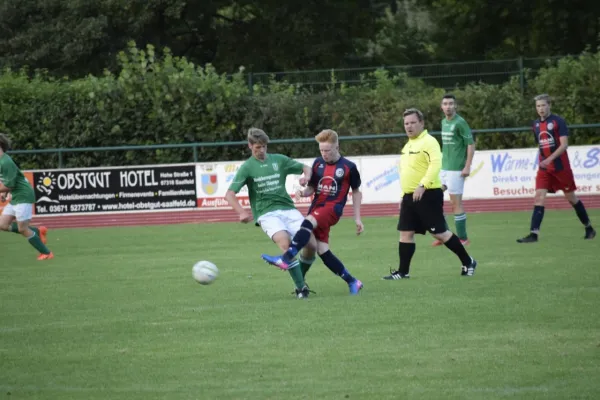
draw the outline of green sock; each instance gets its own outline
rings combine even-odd
[[[299,258],[299,262],[302,272],[302,276],[305,277],[315,260],[315,258],[310,259],[306,259],[300,255]]]
[[[29,243],[37,250],[41,253],[44,254],[50,254],[50,251],[42,242],[37,231],[37,228],[29,228],[34,231],[34,235],[28,239]]]
[[[305,285],[301,267],[300,269],[299,266],[299,261],[295,261],[290,264],[288,271],[297,289],[302,289]]]
[[[19,231],[18,224],[15,222],[13,222],[9,230],[10,232],[18,234],[20,233]],[[36,235],[39,235],[39,229],[36,227],[31,227],[30,225],[29,229],[33,231]]]
[[[463,214],[458,214],[454,216],[457,236],[462,240],[467,240],[466,221],[467,217],[465,213],[461,213]]]

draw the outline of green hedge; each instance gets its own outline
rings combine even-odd
[[[54,80],[39,72],[33,76],[24,71],[4,70],[0,76],[0,129],[12,137],[15,149],[33,149],[228,141],[244,140],[248,126],[260,126],[274,138],[311,138],[323,128],[330,127],[342,135],[354,135],[402,132],[402,111],[409,107],[418,107],[426,114],[428,129],[438,131],[441,115],[439,106],[444,90],[427,86],[421,81],[381,70],[365,78],[363,83],[350,87],[332,82],[328,90],[314,93],[286,83],[273,81],[267,86],[255,86],[250,93],[243,71],[231,76],[217,73],[210,65],[202,68],[173,56],[166,49],[159,57],[151,46],[141,51],[132,44],[128,50],[119,54],[120,74],[74,80]],[[473,84],[454,91],[460,102],[460,112],[474,128],[503,128],[529,125],[536,116],[532,99],[534,94],[546,92],[557,98],[554,111],[564,116],[570,124],[600,122],[597,94],[600,90],[600,53],[586,53],[574,58],[568,58],[537,72],[536,76],[526,76],[527,87],[523,94],[517,77],[503,85]],[[64,167],[72,167],[187,162],[194,160],[191,149],[69,153],[64,156]],[[344,141],[343,152],[351,155],[397,153],[404,140]],[[504,134],[492,133],[478,135],[478,147],[482,149],[533,146],[533,137],[527,133]],[[245,146],[223,146],[198,149],[200,161],[239,160],[248,156]],[[57,166],[56,154],[15,155],[23,168],[48,168]],[[289,145],[271,145],[271,151],[283,152],[295,157],[313,157],[318,153],[314,143]],[[573,144],[600,143],[599,130],[579,130],[573,134]]]

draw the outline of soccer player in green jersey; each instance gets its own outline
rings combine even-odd
[[[465,179],[471,174],[471,166],[475,150],[475,142],[469,125],[456,111],[456,97],[451,94],[447,94],[442,98],[441,108],[446,117],[441,121],[442,141],[442,169],[440,174],[443,190],[448,190],[452,205],[457,235],[464,246],[469,244],[466,226],[467,217],[463,207],[462,198]],[[442,244],[438,239],[432,245],[437,246]]]
[[[291,239],[301,228],[304,217],[296,208],[285,186],[287,175],[302,175],[299,182],[301,186],[305,186],[311,178],[312,168],[283,155],[266,153],[269,137],[265,132],[255,127],[248,130],[248,145],[253,155],[240,166],[225,196],[230,206],[238,213],[240,222],[247,223],[254,220],[280,249],[283,253],[290,247]],[[304,250],[299,259],[288,270],[296,287],[295,292],[297,298],[303,299],[309,296],[309,289],[304,280],[305,275],[315,259],[316,241],[313,235],[308,246]],[[245,186],[247,186],[252,214],[242,207],[235,195]]]
[[[39,228],[29,226],[32,217],[33,205],[35,202],[35,194],[32,187],[16,164],[8,154],[6,154],[10,146],[10,142],[7,136],[0,132],[0,199],[5,202],[9,193],[11,197],[10,202],[4,209],[0,218],[0,230],[7,231],[23,235],[35,249],[39,251],[38,261],[46,260],[54,258],[53,254],[46,246],[46,238],[47,230],[44,226]]]

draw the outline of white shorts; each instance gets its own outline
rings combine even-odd
[[[11,216],[16,217],[17,222],[21,222],[31,220],[33,215],[33,204],[21,204],[15,205],[7,204],[4,208],[2,214],[3,215]]]
[[[461,176],[462,171],[447,171],[443,170],[440,172],[440,176],[442,184],[447,187],[448,193],[454,195],[462,195],[464,190],[464,186],[465,178]]]
[[[272,238],[274,234],[280,231],[286,231],[293,237],[300,229],[302,223],[305,219],[301,212],[295,209],[289,210],[280,210],[269,212],[261,216],[257,221],[265,233],[271,238]]]

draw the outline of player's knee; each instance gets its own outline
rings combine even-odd
[[[410,243],[414,242],[414,232],[412,231],[401,231],[400,234],[399,241],[405,243]]]
[[[546,195],[546,191],[543,191],[537,190],[534,199],[535,205],[543,206],[545,202]]]
[[[453,233],[451,231],[447,230],[445,232],[438,234],[431,234],[438,240],[439,240],[444,243],[448,241],[452,237]]]
[[[330,250],[329,247],[328,243],[320,242],[320,240],[317,244],[317,252],[320,257],[324,254],[328,252]]]
[[[571,205],[573,205],[577,204],[579,200],[574,191],[569,191],[571,192],[566,192],[565,195],[566,199],[568,200]]]

